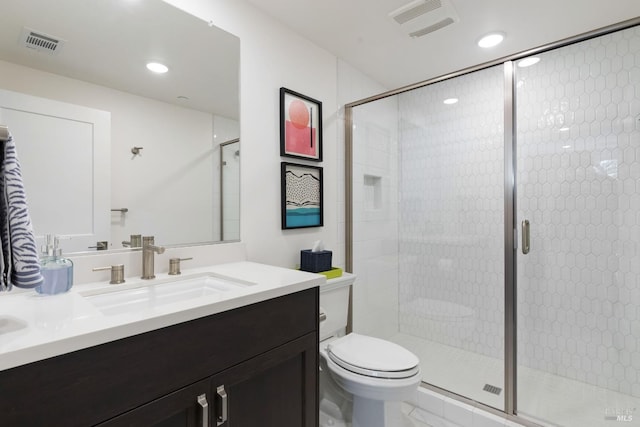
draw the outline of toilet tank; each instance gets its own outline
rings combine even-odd
[[[321,341],[333,336],[340,336],[345,334],[348,321],[350,287],[354,282],[357,276],[347,273],[343,273],[343,277],[327,280],[326,284],[320,286],[320,313],[321,317],[320,326],[320,339]],[[326,315],[326,320],[321,320],[324,318],[323,313]]]

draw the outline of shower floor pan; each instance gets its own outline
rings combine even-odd
[[[640,398],[627,395],[549,373],[520,366],[518,366],[518,411],[520,416],[543,425],[570,427],[601,427],[605,425],[614,424],[605,419],[611,408],[636,408],[640,412]],[[423,381],[501,410],[504,406],[504,391],[497,395],[484,390],[486,384],[503,388],[503,361],[406,334],[399,333],[387,339],[411,350],[420,358]],[[625,425],[640,425],[640,416],[634,413],[633,421]]]

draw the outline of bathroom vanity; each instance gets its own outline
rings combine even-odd
[[[0,333],[0,365],[3,369],[0,373],[0,425],[7,426],[163,426],[311,427],[318,425],[318,286],[325,280],[316,275],[245,262],[229,266],[221,265],[207,270],[205,274],[223,274],[226,278],[234,270],[247,286],[225,291],[224,295],[206,295],[160,308],[114,312],[91,300],[94,295],[104,295],[99,289],[74,290],[62,296],[72,301],[67,307],[79,305],[78,316],[56,326],[48,341],[37,343],[44,336],[34,329],[32,338],[27,337],[30,328],[37,329],[43,320],[24,320],[27,326],[20,330],[5,326],[17,316],[2,310],[9,307],[8,300],[40,304],[48,301],[29,294],[0,297],[0,319],[8,333]],[[62,353],[40,360],[29,360],[52,351]],[[33,308],[22,309],[26,318],[33,312]],[[125,292],[137,292],[133,282]],[[30,363],[19,364],[17,356],[21,356]],[[10,344],[11,337],[24,344]]]

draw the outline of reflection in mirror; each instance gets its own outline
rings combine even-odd
[[[132,234],[153,235],[160,245],[175,245],[239,239],[239,39],[161,1],[98,0],[3,0],[0,27],[0,124],[8,125],[16,143],[36,237],[51,233],[63,236],[62,247],[66,253],[99,249],[97,242],[108,241],[108,249],[121,249]],[[144,66],[149,62],[163,62],[169,69],[165,74],[153,74]],[[224,168],[222,144],[234,141],[235,146]]]
[[[239,240],[239,227],[240,197],[239,163],[240,156],[239,139],[236,139],[220,144],[220,164],[221,176],[220,180],[221,184],[220,190],[221,194],[221,229],[222,240]]]

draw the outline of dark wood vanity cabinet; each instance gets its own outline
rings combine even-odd
[[[307,290],[78,351],[0,372],[0,426],[33,426],[168,427],[188,426],[241,427],[318,427],[318,287]]]

